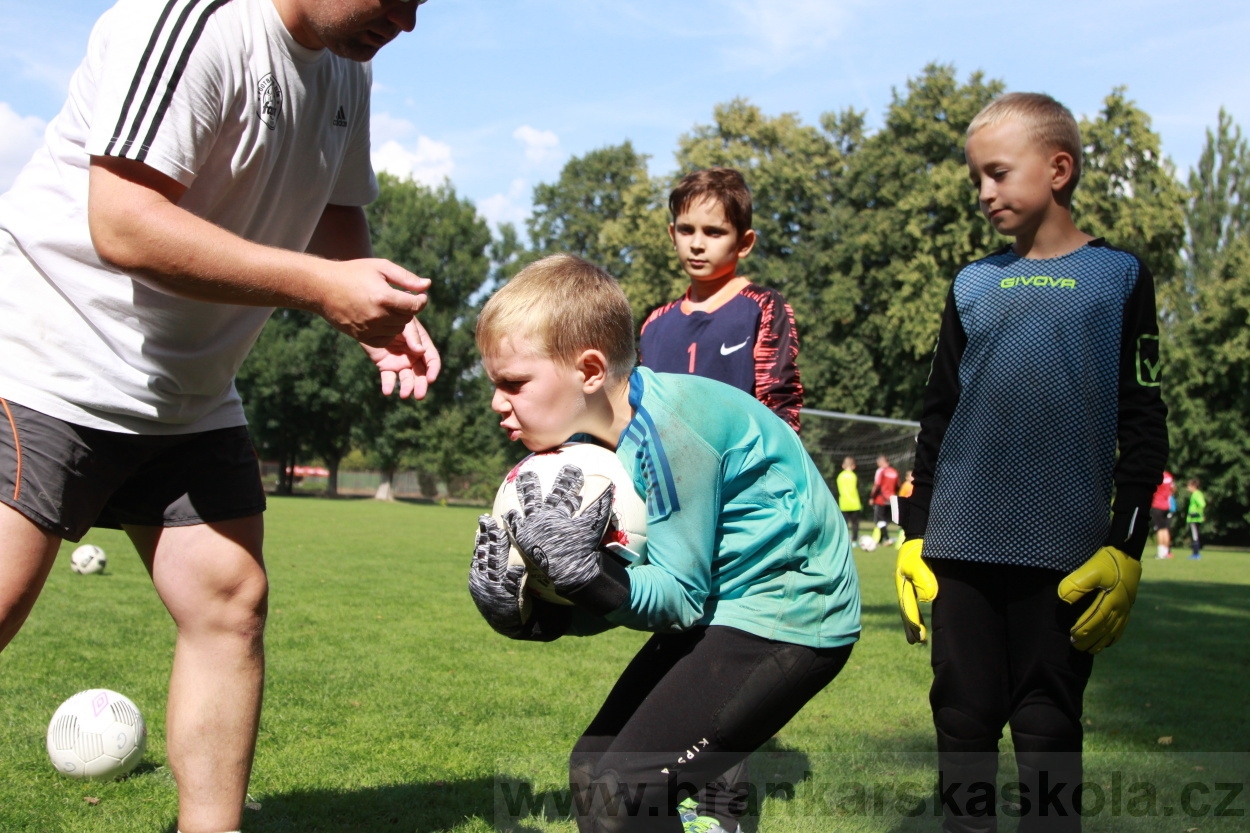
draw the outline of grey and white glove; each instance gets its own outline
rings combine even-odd
[[[469,574],[469,590],[480,613],[495,631],[511,638],[522,638],[530,613],[530,604],[523,592],[525,566],[521,564],[508,565],[510,542],[507,534],[489,514],[479,515],[475,546]]]
[[[564,465],[558,474],[551,491],[544,500],[538,476],[532,472],[520,472],[515,484],[521,511],[509,510],[504,519],[509,535],[530,568],[545,575],[558,594],[594,615],[605,615],[629,600],[629,579],[624,567],[608,555],[601,545],[605,531],[612,517],[613,488],[611,484],[580,514],[576,514],[582,503],[580,492],[584,482],[583,472],[576,466]]]

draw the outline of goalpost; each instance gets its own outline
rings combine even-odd
[[[883,453],[898,472],[901,482],[914,463],[916,437],[920,424],[915,421],[803,408],[801,437],[813,459],[836,495],[835,479],[846,457],[855,458],[859,483],[865,502],[873,480],[877,457]]]

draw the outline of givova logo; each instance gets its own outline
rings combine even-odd
[[[1007,289],[1025,286],[1033,286],[1038,287],[1068,289],[1076,287],[1076,280],[1069,278],[1056,278],[1048,276],[1038,275],[1036,276],[1025,276],[1004,278],[1000,280],[1000,288]]]

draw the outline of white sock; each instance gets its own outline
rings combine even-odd
[[[1168,547],[1163,545],[1157,545],[1157,556],[1160,558],[1165,558],[1168,551]]]

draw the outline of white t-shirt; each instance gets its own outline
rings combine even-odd
[[[67,103],[47,129],[45,142],[0,203],[0,396],[78,425],[131,433],[183,433],[244,424],[243,411],[232,380],[272,309],[185,300],[100,261],[91,243],[87,220],[89,156],[102,155],[138,160],[189,187],[178,205],[253,242],[299,251],[305,250],[326,204],[365,205],[378,195],[369,159],[370,66],[299,46],[291,37],[270,0],[122,0],[101,17],[91,35],[87,55],[72,79]]]

